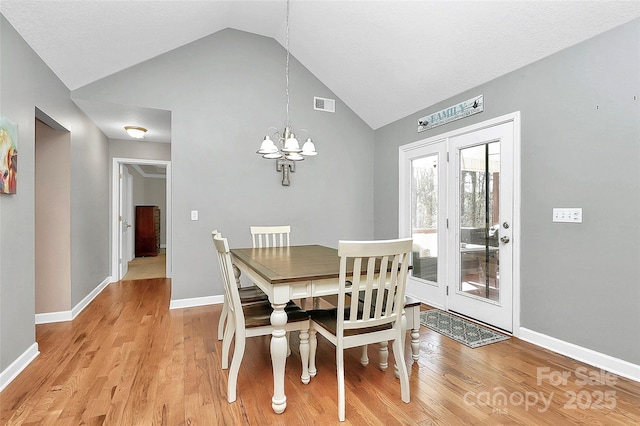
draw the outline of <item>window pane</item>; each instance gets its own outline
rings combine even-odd
[[[499,185],[499,142],[494,142],[463,149],[460,152],[460,254],[461,258],[459,291],[478,297],[498,301],[499,297],[498,237]]]
[[[413,261],[413,277],[437,282],[438,232],[438,158],[436,154],[412,161],[412,213]]]

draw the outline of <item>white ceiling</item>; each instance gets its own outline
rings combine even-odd
[[[292,0],[290,8],[290,52],[367,123],[375,129],[636,18],[640,17],[640,1],[444,1]],[[1,0],[1,12],[59,78],[72,90],[228,27],[272,37],[285,46],[286,1],[151,0],[123,1]],[[161,112],[114,105],[78,103],[109,137],[125,139],[122,128],[112,124],[126,114],[144,116],[149,113],[153,123],[163,121]],[[147,140],[170,141],[170,130],[166,124],[154,136],[150,130]]]

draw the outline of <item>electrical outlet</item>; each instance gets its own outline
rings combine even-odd
[[[196,210],[192,210],[191,213],[191,220],[193,221],[197,221],[198,219],[198,211]]]
[[[553,222],[574,223],[582,223],[582,208],[553,208]]]

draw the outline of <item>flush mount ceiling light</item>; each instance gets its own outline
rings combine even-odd
[[[289,45],[289,0],[287,0],[286,25],[286,64],[285,68],[286,88],[286,118],[284,132],[280,133],[277,128],[273,127],[268,130],[273,139],[267,133],[257,153],[266,159],[276,159],[276,172],[282,172],[282,186],[290,186],[289,172],[295,172],[295,162],[303,160],[305,156],[313,156],[318,155],[311,137],[308,137],[301,150],[299,142],[293,133],[289,117],[289,62],[290,58]],[[278,147],[274,140],[280,142]],[[301,131],[309,132],[302,128]]]
[[[147,129],[142,127],[136,126],[125,126],[124,128],[131,137],[138,139],[144,138],[144,136],[147,131]]]

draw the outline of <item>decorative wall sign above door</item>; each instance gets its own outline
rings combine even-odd
[[[484,102],[483,99],[483,95],[480,95],[471,99],[433,113],[422,118],[418,119],[418,132],[420,132],[452,122],[478,113],[483,111]]]

